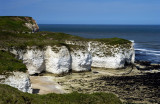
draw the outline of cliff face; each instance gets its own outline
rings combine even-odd
[[[69,72],[69,71],[71,68],[71,56],[68,49],[64,46],[59,47],[55,46],[47,46],[45,52],[44,63],[45,61],[45,68],[47,68],[43,70],[47,70],[45,71],[56,74],[60,74]]]
[[[90,47],[92,55],[92,61],[93,59],[92,66],[95,67],[112,68],[123,68],[125,65],[126,64],[134,63],[135,56],[134,47],[134,43],[126,45],[108,45],[98,42],[91,42],[90,45]]]
[[[107,45],[101,42],[96,41],[84,42],[78,42],[66,41],[66,44],[72,45],[76,45],[78,47],[72,47],[68,48],[65,46],[46,46],[46,47],[42,49],[38,49],[37,47],[28,47],[28,48],[24,50],[20,49],[21,50],[14,49],[10,49],[10,52],[16,55],[19,59],[23,60],[23,62],[26,66],[28,70],[29,74],[31,74],[40,73],[44,71],[56,74],[68,73],[70,70],[78,72],[83,71],[87,71],[91,70],[91,67],[110,68],[122,68],[127,64],[134,63],[134,59],[135,55],[134,50],[133,43],[129,43],[124,45]]]
[[[44,71],[56,74],[68,73],[71,69],[74,71],[88,71],[91,69],[91,65],[92,61],[91,54],[86,50],[79,50],[70,52],[68,48],[64,46],[59,47],[57,46],[47,46],[42,50],[38,49],[35,47],[31,47],[27,49],[23,50],[17,50],[13,48],[9,51],[14,54],[18,59],[23,60],[23,62],[26,66],[28,70],[29,74],[33,74],[40,73]]]

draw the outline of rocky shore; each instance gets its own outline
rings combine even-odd
[[[108,69],[96,68],[92,68],[92,71],[83,73],[71,73],[67,75],[63,76],[56,76],[52,74],[48,73],[49,74],[41,74],[41,76],[49,79],[61,86],[61,91],[64,91],[64,93],[69,93],[75,91],[81,93],[85,93],[104,92],[110,92],[116,94],[123,102],[132,103],[146,103],[148,104],[153,103],[157,104],[160,103],[160,95],[159,91],[160,87],[160,75],[159,71],[160,66],[158,69],[150,70],[151,71],[143,70],[138,70],[136,67],[140,66],[140,63],[136,63],[135,66],[126,67],[125,69]],[[40,77],[40,76],[37,76],[37,78]],[[152,66],[151,64],[150,67]]]

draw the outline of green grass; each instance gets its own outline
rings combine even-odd
[[[14,32],[21,32],[26,31],[24,32],[28,31],[31,32],[31,30],[30,30],[25,26],[23,25],[27,22],[25,21],[30,22],[24,17],[22,16],[0,16],[0,30]],[[26,17],[31,20],[33,18],[30,17]],[[31,24],[33,22],[31,21],[30,21]]]
[[[23,64],[21,60],[19,60],[15,59],[15,56],[10,53],[4,51],[0,51],[0,74],[5,74],[6,72],[21,71],[25,72],[27,69],[25,65]]]
[[[83,42],[92,41],[98,41],[107,44],[114,45],[118,44],[122,45],[126,45],[131,46],[126,43],[132,43],[129,41],[124,39],[116,38],[100,39],[87,39],[80,37],[67,34],[63,33],[44,32],[39,32],[32,34],[19,34],[7,32],[2,32],[1,30],[0,35],[0,46],[3,47],[11,47],[26,48],[27,46],[31,46],[44,47],[48,45],[52,45],[51,46],[55,45],[59,46],[66,45],[65,41],[67,40],[76,42],[79,41]],[[73,48],[73,45],[69,45],[72,46]],[[75,47],[77,47],[76,45]]]
[[[85,94],[75,92],[68,94],[53,94],[55,93],[44,95],[40,95],[24,93],[19,91],[18,90],[7,85],[1,85],[0,83],[0,104],[121,104],[121,102],[114,94],[108,93],[103,93]]]
[[[123,44],[132,43],[129,41],[124,39],[118,38],[114,37],[116,38],[110,38],[96,39],[93,40],[97,41],[102,42],[106,44],[114,45],[119,44]]]

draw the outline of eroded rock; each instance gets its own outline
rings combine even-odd
[[[4,80],[4,84],[6,84],[10,86],[14,87],[21,91],[25,92],[32,93],[31,85],[30,81],[29,76],[27,73],[19,72],[13,72],[13,75],[11,75]]]
[[[69,51],[65,46],[60,47],[52,46],[54,47],[48,46],[47,47],[47,48],[45,52],[45,59],[46,71],[49,72],[56,74],[60,74],[69,72],[69,71],[71,68],[71,57]]]

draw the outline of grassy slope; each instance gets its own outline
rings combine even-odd
[[[19,31],[20,32],[27,31],[31,31],[26,27],[24,25],[25,22],[26,24],[26,20],[28,22],[25,17],[21,16],[0,16],[0,30],[10,31],[11,32],[15,32]],[[32,19],[31,17],[27,17],[27,18]]]
[[[22,61],[15,59],[14,55],[11,54],[7,52],[1,51],[0,52],[0,74],[5,74],[7,72],[17,71],[21,71],[25,72],[27,70],[26,67],[22,62]]]
[[[83,94],[74,92],[69,94],[53,94],[55,93],[44,95],[38,95],[25,93],[18,91],[18,90],[7,85],[1,85],[0,83],[0,104],[121,104],[121,101],[114,95],[110,93],[101,93],[87,94]]]

